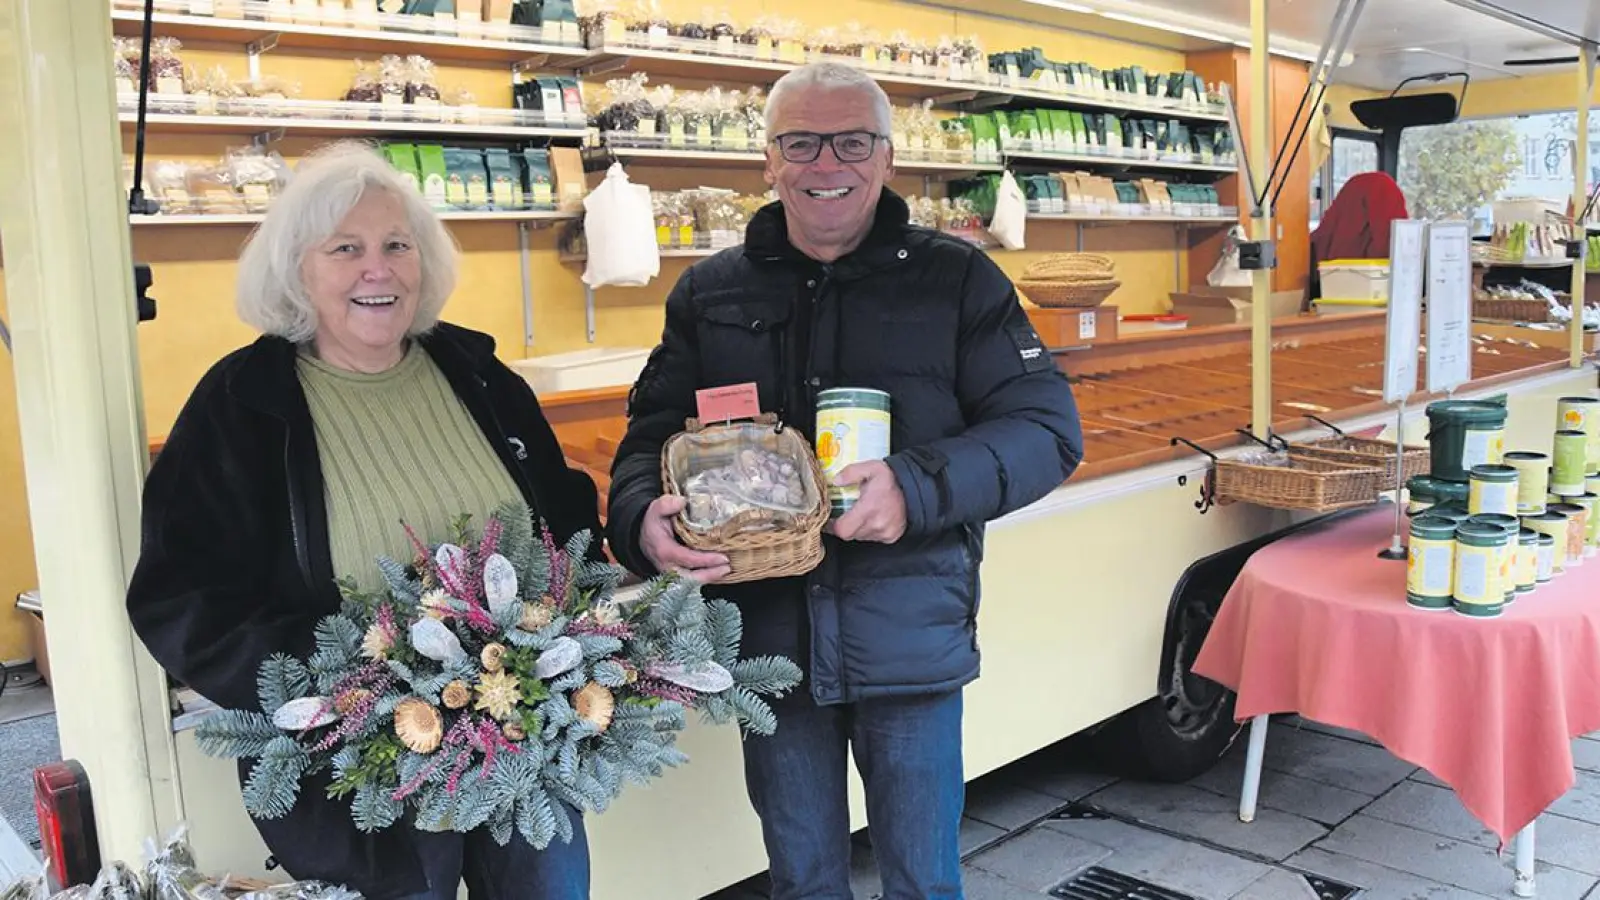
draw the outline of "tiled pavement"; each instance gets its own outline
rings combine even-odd
[[[1365,737],[1292,717],[1275,718],[1268,739],[1256,822],[1239,823],[1236,810],[1245,757],[1244,733],[1216,768],[1187,784],[1146,784],[1095,773],[1067,749],[1045,750],[970,784],[963,833],[964,883],[967,900],[1038,900],[1093,866],[1132,877],[1196,900],[1469,900],[1512,897],[1511,847],[1497,854],[1495,838],[1467,813],[1454,795],[1425,771],[1399,760]],[[1600,738],[1600,732],[1574,742],[1578,784],[1537,820],[1537,895],[1540,900],[1600,900]],[[857,842],[855,865],[857,900],[876,897],[879,889],[865,836]],[[766,896],[759,877],[705,900],[752,900]]]

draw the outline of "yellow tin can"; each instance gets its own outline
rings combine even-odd
[[[1476,618],[1486,618],[1501,615],[1505,605],[1504,593],[1499,583],[1500,557],[1511,536],[1503,527],[1470,521],[1457,528],[1453,588],[1453,609],[1460,614]]]
[[[1456,523],[1450,519],[1434,516],[1423,515],[1411,519],[1408,551],[1407,602],[1413,607],[1432,610],[1446,610],[1452,607],[1453,590]]]
[[[1539,584],[1547,583],[1554,578],[1555,539],[1549,534],[1539,532],[1537,548],[1537,568],[1536,579]]]
[[[1539,545],[1540,532],[1524,527],[1519,530],[1516,569],[1516,592],[1521,594],[1533,591],[1538,583]]]
[[[1577,496],[1585,492],[1587,457],[1587,436],[1585,432],[1565,430],[1556,432],[1554,439],[1554,462],[1550,479],[1550,492],[1565,497]]]
[[[1515,598],[1515,557],[1517,549],[1517,535],[1522,525],[1515,516],[1495,513],[1485,513],[1471,516],[1466,522],[1499,528],[1505,532],[1508,538],[1506,542],[1498,547],[1495,573],[1498,587],[1502,594],[1505,603],[1511,603]]]
[[[1491,514],[1517,516],[1519,506],[1519,472],[1517,468],[1502,464],[1484,464],[1473,467],[1470,472],[1468,510],[1470,515]]]
[[[1600,524],[1600,517],[1596,517],[1600,509],[1600,497],[1595,493],[1587,492],[1581,496],[1566,498],[1569,504],[1581,507],[1585,510],[1584,519],[1585,525],[1583,537],[1583,554],[1585,558],[1594,557],[1597,551],[1596,544],[1597,528]]]
[[[819,462],[829,483],[828,491],[831,504],[831,517],[837,518],[852,508],[859,498],[859,489],[854,486],[835,486],[831,481],[842,469],[854,463],[885,458],[890,454],[890,394],[879,390],[860,388],[834,388],[819,392],[816,410],[816,449]]]
[[[1552,509],[1538,515],[1522,518],[1523,525],[1548,536],[1552,539],[1553,556],[1551,563],[1552,575],[1562,574],[1566,567],[1566,550],[1568,534],[1568,517]]]
[[[1503,454],[1503,463],[1516,469],[1518,478],[1517,505],[1516,515],[1530,515],[1545,511],[1551,461],[1548,454],[1525,451],[1513,451]]]
[[[1568,523],[1565,548],[1565,565],[1569,569],[1583,565],[1584,547],[1586,541],[1588,512],[1584,507],[1572,502],[1560,504],[1552,504],[1550,511],[1567,516]]]
[[[1558,400],[1557,429],[1563,431],[1580,431],[1586,434],[1586,474],[1600,474],[1600,400],[1592,397],[1563,397]]]

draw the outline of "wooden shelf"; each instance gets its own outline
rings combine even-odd
[[[1191,225],[1201,227],[1225,227],[1239,223],[1236,217],[1207,217],[1164,215],[1132,216],[1117,216],[1086,214],[1057,214],[1029,213],[1026,218],[1030,221],[1053,221],[1092,224],[1116,224],[1120,225],[1163,224]]]
[[[557,138],[582,139],[584,129],[542,126],[415,122],[366,119],[331,119],[284,116],[268,117],[171,113],[146,113],[146,127],[170,134],[236,134],[282,130],[285,135],[338,133],[356,136],[421,135],[487,137],[516,139]],[[121,111],[118,120],[126,127],[133,127],[138,119],[135,112]]]
[[[586,165],[592,170],[607,167],[613,157],[627,165],[697,168],[761,168],[767,163],[764,153],[648,147],[609,146],[600,148],[589,148],[584,151]],[[1003,171],[1001,163],[953,162],[896,159],[894,167],[899,174],[959,176]]]
[[[176,214],[132,215],[128,218],[133,226],[180,226],[197,225],[206,226],[255,225],[263,220],[265,214],[255,213],[239,214]],[[507,211],[439,211],[438,216],[446,222],[528,222],[540,224],[572,220],[579,217],[578,213],[535,210],[520,211],[511,210]]]
[[[543,56],[548,67],[569,69],[591,54],[583,47],[546,44],[531,38],[539,29],[483,23],[483,37],[423,30],[416,26],[432,23],[430,17],[407,15],[383,15],[352,20],[343,24],[315,24],[291,21],[269,21],[260,9],[265,4],[251,3],[246,6],[256,17],[239,19],[158,11],[152,17],[154,35],[175,37],[184,42],[199,41],[253,44],[275,36],[277,46],[359,53],[400,54],[417,53],[439,60],[512,64]],[[142,10],[117,8],[110,11],[115,35],[137,37],[143,30]]]
[[[1218,175],[1236,174],[1237,166],[1091,154],[1081,154],[1042,150],[1014,149],[1005,151],[1004,155],[1009,162],[1030,165],[1067,164],[1071,165],[1158,172],[1199,173]]]

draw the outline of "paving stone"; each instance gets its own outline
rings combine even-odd
[[[967,866],[989,873],[1027,890],[1044,891],[1088,866],[1100,864],[1114,854],[1110,848],[1085,838],[1040,826],[1030,829],[972,858]]]
[[[1368,744],[1374,746],[1381,746],[1380,742],[1369,736],[1357,731],[1319,722],[1299,716],[1291,716],[1284,719],[1282,723],[1274,721],[1273,726],[1281,724],[1289,728],[1295,728],[1317,732],[1330,736],[1342,738]]]
[[[1079,768],[1053,754],[1040,754],[1019,762],[1004,770],[1009,777],[1033,790],[1069,802],[1077,801],[1119,780],[1116,776]]]
[[[1535,852],[1538,860],[1600,878],[1600,825],[1552,814],[1545,814],[1538,819],[1535,831]]]
[[[1268,865],[1242,859],[1222,851],[1113,820],[1086,819],[1082,820],[1050,820],[1037,827],[1058,832],[1104,847],[1116,848],[1113,856],[1098,864],[1108,869],[1146,880],[1171,890],[1192,895],[1200,900],[1228,900],[1270,871]]]
[[[1409,776],[1418,767],[1397,758],[1381,747],[1311,731],[1274,725],[1268,732],[1263,766],[1270,769],[1376,797]]]
[[[1321,824],[1331,826],[1341,823],[1373,800],[1372,795],[1313,781],[1264,767],[1258,793],[1258,810],[1271,809],[1289,812]],[[1245,766],[1245,754],[1240,752],[1226,757],[1210,770],[1186,783],[1229,798],[1236,815]]]
[[[1573,740],[1573,755],[1575,768],[1592,772],[1600,772],[1600,741],[1583,738]]]
[[[1455,793],[1449,789],[1407,780],[1396,786],[1365,809],[1362,814],[1433,834],[1492,848],[1499,846],[1497,838],[1466,810]]]
[[[1275,860],[1282,860],[1327,834],[1325,827],[1307,819],[1274,809],[1258,808],[1255,822],[1248,824],[1239,821],[1237,801],[1203,789],[1181,785],[1122,782],[1090,796],[1088,803],[1113,814],[1212,844]]]
[[[965,816],[960,823],[959,841],[960,853],[965,856],[986,845],[1006,835],[1006,830]]]
[[[1317,893],[1309,884],[1302,875],[1281,869],[1272,869],[1265,875],[1234,896],[1231,900],[1319,900]]]
[[[1600,824],[1600,775],[1579,771],[1577,775],[1576,784],[1564,795],[1553,803],[1547,811],[1593,824]]]
[[[1409,777],[1410,780],[1437,787],[1448,788],[1447,784],[1427,770],[1419,767]]]
[[[1390,823],[1360,813],[1315,846],[1320,849],[1342,854],[1402,871],[1427,879],[1493,896],[1506,894],[1512,881],[1512,853],[1498,855],[1495,850]],[[1595,877],[1540,862],[1535,869],[1540,900],[1578,899],[1596,885]]]
[[[1284,866],[1361,888],[1358,900],[1488,900],[1489,896],[1433,881],[1351,857],[1313,847],[1287,860]],[[1510,894],[1508,888],[1493,895],[1497,897]]]
[[[1029,890],[1003,878],[980,869],[969,867],[963,871],[963,893],[966,900],[1040,900],[1048,895],[1038,891]]]
[[[966,817],[1003,829],[1012,830],[1024,827],[1064,806],[1065,802],[1060,798],[1041,792],[1007,777],[991,777],[968,784],[964,812]]]

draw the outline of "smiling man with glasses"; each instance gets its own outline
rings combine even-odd
[[[743,741],[746,785],[764,832],[773,900],[850,900],[848,766],[852,754],[864,785],[869,830],[886,900],[959,900],[962,896],[958,836],[963,801],[962,690],[978,676],[977,612],[984,523],[1032,503],[1066,481],[1082,458],[1082,431],[1069,385],[1029,323],[1009,280],[984,253],[964,241],[910,224],[907,204],[884,184],[893,173],[890,103],[881,88],[860,69],[825,63],[801,67],[778,81],[767,100],[767,179],[781,198],[752,217],[743,244],[688,268],[668,296],[664,334],[629,395],[629,427],[613,465],[607,536],[619,561],[641,576],[674,569],[706,583],[706,595],[728,597],[743,611],[745,655],[781,654],[802,663],[803,689],[775,703],[777,734]],[[859,488],[859,500],[828,527],[824,561],[807,576],[724,585],[726,558],[688,550],[674,539],[672,524],[684,501],[661,495],[660,448],[697,410],[698,389],[754,383],[761,407],[815,441],[817,395],[831,388],[867,388],[889,394],[892,419],[889,456],[848,465],[833,481]]]

